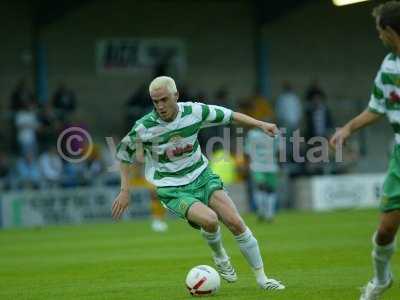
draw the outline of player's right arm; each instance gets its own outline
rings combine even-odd
[[[129,171],[130,165],[124,162],[120,162],[120,169],[121,187],[120,191],[118,195],[114,201],[112,207],[112,217],[116,220],[120,218],[123,213],[127,208],[129,204]]]
[[[118,195],[114,201],[112,207],[112,217],[117,220],[121,217],[124,212],[128,207],[129,203],[129,172],[131,165],[140,158],[141,159],[143,155],[143,146],[139,139],[137,130],[138,126],[136,124],[129,133],[122,139],[117,148],[116,158],[120,161],[120,172],[121,186],[120,191]]]
[[[382,82],[382,70],[384,67],[387,59],[386,57],[383,63],[375,78],[373,87],[369,103],[367,109],[357,116],[351,120],[336,132],[330,140],[330,144],[334,149],[338,145],[342,145],[352,134],[358,130],[376,122],[384,115],[386,114],[385,95],[384,90],[384,86]]]
[[[337,145],[342,145],[353,133],[360,129],[378,121],[383,115],[372,111],[368,109],[357,116],[351,120],[344,126],[338,130],[336,132],[330,140],[330,145],[335,149]]]

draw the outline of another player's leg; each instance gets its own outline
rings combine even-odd
[[[261,288],[269,290],[278,289],[285,289],[284,285],[277,281],[269,278],[265,275],[262,257],[259,249],[258,242],[250,230],[245,224],[243,220],[240,216],[234,204],[227,194],[222,190],[216,190],[212,195],[209,202],[209,206],[217,213],[222,221],[234,235],[237,242],[242,253],[251,267],[255,275],[257,282]]]
[[[274,219],[276,211],[277,199],[278,175],[276,172],[275,172],[267,172],[265,176],[265,184],[266,192],[268,193],[267,197],[265,215],[266,220],[270,221],[270,223]]]
[[[168,228],[168,226],[166,222],[165,223],[165,218],[166,212],[164,208],[154,194],[153,196],[152,194],[151,203],[152,227],[153,231],[160,232],[165,232]]]
[[[187,213],[187,219],[191,222],[200,226],[202,235],[207,242],[211,249],[213,253],[213,258],[217,268],[222,278],[229,282],[234,282],[238,279],[235,271],[231,264],[228,256],[223,246],[221,237],[221,233],[219,225],[218,218],[217,214],[211,209],[202,203],[200,202],[195,202],[189,209]]]
[[[258,219],[261,221],[265,219],[265,213],[267,200],[268,194],[263,190],[258,187],[257,186],[254,193],[254,197],[256,204],[256,211]]]
[[[266,206],[265,217],[267,221],[272,222],[275,216],[276,210],[277,196],[275,192],[270,192],[269,194],[268,192]]]
[[[380,223],[377,231],[373,236],[373,249],[372,253],[374,272],[374,277],[364,288],[360,300],[377,300],[381,294],[391,286],[392,282],[392,275],[390,267],[390,260],[395,250],[395,239],[396,233],[400,224],[400,210],[394,211],[382,214]]]

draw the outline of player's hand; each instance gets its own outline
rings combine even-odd
[[[116,221],[117,220],[121,217],[124,212],[128,207],[129,201],[129,192],[124,190],[121,190],[119,194],[113,203],[112,208],[112,219],[113,217]]]
[[[274,136],[278,135],[279,131],[276,125],[276,124],[265,122],[261,122],[259,126],[265,133],[272,137],[276,137]]]
[[[345,126],[336,131],[336,132],[331,138],[329,142],[330,146],[335,150],[338,145],[343,145],[346,140],[351,134],[350,129]]]

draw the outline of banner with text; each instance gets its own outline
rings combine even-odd
[[[98,73],[122,74],[126,73],[128,74],[137,72],[150,71],[154,72],[158,70],[169,74],[182,75],[186,66],[186,57],[184,44],[181,40],[164,38],[160,39],[150,39],[117,38],[113,39],[105,39],[99,40],[96,44],[96,68]]]
[[[362,174],[340,175],[316,176],[309,178],[298,179],[295,185],[296,207],[300,209],[319,211],[326,211],[334,209],[377,207],[379,204],[379,199],[382,193],[383,184],[385,177],[385,173],[379,174]]]
[[[2,227],[22,227],[39,226],[57,224],[74,224],[103,221],[111,221],[111,207],[113,200],[120,190],[117,188],[99,187],[97,188],[85,188],[30,191],[12,192],[2,194],[0,199]],[[130,218],[149,215],[150,211],[150,192],[144,188],[136,188],[130,196],[130,206],[124,218]]]

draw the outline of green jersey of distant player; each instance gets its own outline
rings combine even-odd
[[[279,169],[277,153],[279,148],[278,141],[278,137],[272,137],[267,135],[257,128],[249,130],[246,138],[245,151],[249,158],[249,167],[252,179],[257,185],[267,185],[269,190],[273,191],[277,188],[278,174]]]
[[[396,209],[400,209],[400,186],[399,182],[400,174],[400,57],[393,53],[389,53],[385,58],[375,79],[370,101],[368,107],[369,110],[378,114],[386,115],[394,131],[394,137],[395,145],[391,156],[388,173],[385,180],[383,188],[383,194],[381,200],[381,211],[390,211]]]

